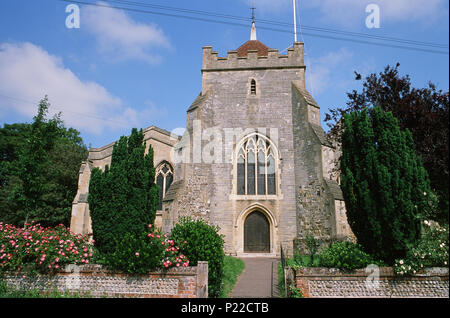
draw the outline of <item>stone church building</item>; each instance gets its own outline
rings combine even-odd
[[[200,217],[219,227],[225,237],[225,253],[240,256],[279,256],[282,247],[290,256],[296,248],[305,252],[305,237],[310,234],[323,243],[351,236],[351,231],[347,223],[344,202],[334,167],[337,150],[329,140],[320,123],[320,107],[305,88],[304,44],[298,41],[284,55],[257,40],[255,26],[253,21],[250,40],[221,58],[210,46],[203,47],[203,56],[201,92],[187,110],[186,131],[181,137],[154,126],[144,129],[145,141],[154,148],[154,162],[157,174],[156,181],[161,189],[156,225],[168,233],[179,218],[185,216]],[[82,163],[79,173],[78,191],[73,202],[71,228],[74,233],[92,233],[87,200],[90,174],[94,167],[103,168],[110,163],[114,142],[103,147],[90,149],[88,159]]]

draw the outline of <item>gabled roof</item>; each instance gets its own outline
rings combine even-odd
[[[148,140],[145,137],[147,133],[156,132],[155,136],[149,138],[156,140],[164,143],[172,145],[172,146],[181,139],[181,137],[166,130],[155,126],[151,126],[143,129],[144,136],[144,140]],[[114,142],[98,148],[89,148],[88,160],[100,160],[108,157],[112,155],[113,147],[117,141]],[[157,137],[160,136],[166,136],[168,137],[163,138]],[[164,140],[168,138],[169,141]]]

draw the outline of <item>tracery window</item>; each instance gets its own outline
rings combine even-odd
[[[171,165],[167,162],[162,162],[156,169],[156,183],[159,187],[160,189],[158,210],[162,210],[162,201],[166,194],[170,186],[173,181],[173,169]]]
[[[276,195],[276,159],[274,147],[268,139],[260,135],[252,135],[244,141],[238,150],[237,157],[237,195]]]

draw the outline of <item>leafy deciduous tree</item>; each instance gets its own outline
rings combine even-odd
[[[47,226],[53,226],[61,223],[67,226],[70,220],[71,203],[76,193],[77,187],[79,165],[87,154],[87,150],[78,132],[74,129],[64,127],[59,115],[47,120],[48,112],[50,105],[46,96],[38,105],[38,112],[30,125],[26,123],[7,125],[0,129],[1,140],[0,145],[0,156],[2,160],[0,164],[0,217],[2,221],[18,225],[23,224],[28,221],[35,221]]]

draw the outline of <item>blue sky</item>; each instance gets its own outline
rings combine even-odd
[[[203,19],[230,22],[219,23],[107,8],[107,5],[125,7],[123,3],[84,1],[99,4],[103,7],[78,4],[80,11],[80,28],[66,28],[66,7],[70,2],[51,0],[0,0],[0,123],[30,122],[37,109],[37,103],[45,94],[49,95],[52,113],[60,111],[66,124],[79,130],[86,144],[97,147],[107,144],[130,132],[132,127],[144,128],[153,125],[172,131],[185,126],[186,111],[201,90],[201,78],[202,46],[211,45],[222,57],[248,40],[250,33],[250,22],[141,7],[125,6],[129,8],[179,15],[188,15]],[[449,55],[312,36],[311,33],[339,37],[335,34],[314,32],[309,27],[324,28],[447,45],[448,48],[413,46],[422,49],[448,52],[449,22],[449,5],[447,0],[327,0],[299,1],[299,24],[304,26],[303,33],[297,36],[305,42],[307,73],[307,87],[321,107],[322,117],[329,107],[344,105],[347,99],[346,92],[360,88],[361,82],[353,81],[355,69],[364,76],[400,62],[400,72],[410,76],[415,87],[425,87],[430,80],[440,89],[449,91]],[[290,28],[259,23],[258,19],[292,23],[292,0],[255,0],[258,39],[270,47],[282,51],[292,45],[294,39]],[[251,0],[136,0],[136,2],[217,13],[250,18]],[[365,22],[368,15],[365,10],[369,3],[376,3],[380,9],[380,29],[367,29]],[[373,41],[371,39],[349,37],[353,40]],[[285,33],[264,28],[285,29]],[[391,41],[391,45],[406,45]]]

